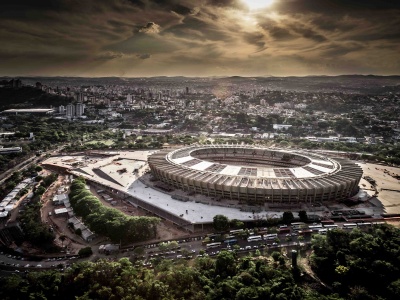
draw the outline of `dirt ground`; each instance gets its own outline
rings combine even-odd
[[[66,247],[66,251],[72,254],[76,254],[79,250],[88,244],[79,236],[73,232],[68,228],[68,216],[56,217],[54,214],[54,209],[61,208],[64,206],[54,206],[52,202],[53,197],[57,194],[57,190],[62,186],[66,186],[65,181],[65,175],[59,175],[58,180],[51,185],[46,192],[42,197],[42,205],[41,214],[42,222],[52,227],[56,235],[55,244]],[[59,239],[63,234],[66,238],[63,242]],[[51,211],[52,215],[48,215]]]
[[[54,209],[60,208],[64,206],[54,206],[52,200],[57,191],[62,185],[66,186],[65,180],[65,176],[60,175],[57,181],[51,185],[42,198],[43,207],[41,212],[42,222],[52,226],[56,235],[55,243],[60,246],[66,246],[66,253],[75,254],[82,248],[88,246],[95,246],[104,243],[108,243],[108,238],[100,237],[89,243],[85,241],[71,230],[68,227],[68,217],[58,217],[54,216]],[[113,199],[118,202],[116,205],[112,205],[106,201],[97,193],[95,188],[91,187],[91,192],[101,201],[103,205],[117,209],[129,216],[146,216],[148,213],[131,205],[126,205],[121,199],[115,198]],[[183,236],[187,236],[187,233],[177,228],[172,224],[166,221],[161,221],[158,226],[157,237],[154,241],[159,240],[165,240],[178,238]],[[63,242],[58,238],[63,235],[67,238]],[[53,212],[50,217],[49,212]]]
[[[379,191],[378,198],[384,208],[384,212],[390,214],[400,214],[400,181],[392,176],[400,175],[400,168],[390,167],[376,164],[364,163],[359,164],[362,168],[364,173],[363,176],[369,176],[375,180],[376,180],[376,186],[378,193]],[[366,188],[370,189],[371,185],[366,181],[362,178],[361,184],[365,184]],[[372,190],[368,190],[368,193],[372,195],[374,193]],[[391,191],[385,189],[387,189],[393,190]]]

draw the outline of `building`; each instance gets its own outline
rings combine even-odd
[[[64,202],[70,201],[69,200],[68,194],[56,194],[58,195],[54,195],[53,200],[53,205],[64,205]]]
[[[55,209],[54,212],[55,216],[58,217],[68,217],[69,213],[71,210],[67,208],[58,208],[60,209]]]
[[[84,109],[85,107],[83,103],[77,103],[75,109],[75,115],[78,117],[82,117],[80,116],[84,115]]]
[[[206,146],[193,146],[176,150],[164,149],[150,156],[149,163],[153,176],[168,185],[189,192],[202,194],[212,198],[233,200],[252,205],[262,205],[267,202],[272,203],[286,203],[317,202],[331,200],[342,201],[354,196],[359,190],[358,185],[362,175],[362,168],[348,160],[336,158],[332,159],[318,154],[301,151],[279,150],[246,145],[210,145]]]
[[[75,106],[72,104],[68,104],[66,107],[66,116],[70,118],[74,117],[75,115]]]
[[[273,129],[278,130],[286,130],[290,128],[291,126],[292,128],[292,125],[280,124],[273,124]]]
[[[10,109],[2,111],[3,114],[16,114],[14,115],[23,114],[51,114],[55,111],[52,109]]]
[[[84,102],[84,98],[85,98],[83,93],[80,93],[80,92],[76,94],[76,98],[77,102]]]
[[[3,154],[19,153],[22,152],[22,148],[20,147],[6,147],[6,148],[2,146],[0,146],[0,155]]]
[[[78,229],[80,229],[81,233],[81,237],[87,242],[91,242],[92,240],[96,238],[96,235],[89,229],[78,219],[74,216],[68,219],[68,224],[72,226],[75,231]]]

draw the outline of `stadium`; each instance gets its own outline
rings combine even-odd
[[[237,200],[241,203],[252,205],[263,205],[267,203],[311,203],[327,201],[339,201],[348,199],[356,194],[359,189],[358,185],[363,173],[361,167],[349,160],[338,158],[330,158],[317,154],[299,150],[286,150],[266,148],[248,145],[198,145],[173,150],[165,149],[149,156],[149,164],[154,178],[166,184],[190,193],[198,193],[219,200]]]

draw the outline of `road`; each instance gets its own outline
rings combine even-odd
[[[17,270],[21,272],[28,270],[36,270],[34,271],[56,268],[62,269],[74,263],[89,260],[93,261],[99,258],[104,258],[116,260],[126,257],[138,260],[139,263],[151,267],[152,261],[158,258],[173,260],[187,258],[194,258],[203,254],[207,256],[215,256],[222,250],[234,251],[235,247],[238,255],[246,255],[254,252],[258,249],[271,252],[275,250],[280,251],[280,248],[302,247],[300,246],[311,244],[312,235],[306,235],[300,240],[295,230],[291,229],[290,233],[278,235],[277,239],[256,241],[250,242],[247,239],[237,238],[237,247],[233,246],[229,247],[223,242],[217,247],[207,250],[207,246],[202,243],[203,238],[202,236],[187,238],[184,240],[176,240],[179,246],[175,249],[171,249],[163,252],[158,248],[158,243],[154,243],[143,245],[144,251],[143,255],[139,257],[134,255],[133,248],[123,249],[118,253],[109,255],[98,253],[98,249],[93,249],[94,253],[90,258],[80,258],[77,256],[68,256],[43,258],[39,261],[27,260],[22,257],[0,252],[0,269],[13,271]],[[343,224],[338,224],[341,229]]]
[[[39,261],[27,260],[23,257],[0,252],[0,269],[12,271],[18,270],[22,272],[26,270],[41,270],[51,268],[64,268],[69,266],[70,264],[87,260],[93,260],[99,258],[107,258],[118,259],[124,257],[133,257],[133,251],[122,251],[116,255],[110,255],[100,254],[96,252],[91,258],[79,258],[78,256],[66,257],[51,257],[43,259]],[[215,248],[211,250],[207,250],[205,245],[203,245],[201,237],[193,237],[184,242],[179,241],[179,249],[177,249],[161,252],[158,248],[158,244],[149,244],[144,246],[145,252],[143,259],[145,264],[150,262],[153,259],[159,257],[161,258],[172,259],[182,258],[188,255],[194,258],[199,254],[201,250],[207,253],[211,256],[216,255],[217,251],[221,251],[224,247]],[[249,242],[239,239],[238,244],[242,250],[238,250],[238,253],[248,253],[259,247],[260,242]],[[270,249],[293,246],[298,244],[297,241],[286,242],[284,235],[280,237],[281,242],[274,246],[266,247]],[[309,244],[310,240],[302,242]]]
[[[39,156],[34,155],[22,162],[10,169],[6,171],[1,174],[0,175],[1,181],[0,179],[0,184],[3,184],[13,173],[17,171],[20,172],[27,168],[28,167],[33,163],[35,163],[40,161],[47,156],[45,155],[58,153],[60,150],[66,146],[66,144],[63,144],[55,149],[49,150],[45,152],[44,152]]]

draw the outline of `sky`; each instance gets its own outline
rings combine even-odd
[[[129,77],[170,76],[296,76],[319,75],[362,74],[390,75],[400,74],[400,1],[396,0],[184,0],[12,0],[0,2],[0,76],[74,76],[97,77],[112,76]]]

